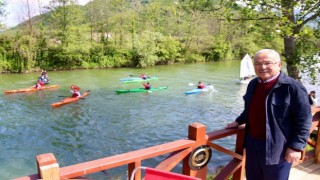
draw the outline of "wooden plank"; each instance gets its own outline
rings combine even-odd
[[[192,149],[191,148],[187,148],[189,149],[182,150],[178,152],[170,154],[168,157],[159,164],[157,165],[155,169],[157,169],[165,171],[170,171],[180,162],[188,155],[191,153]]]
[[[310,173],[307,178],[304,179],[308,180],[319,180],[320,178],[320,166],[318,169]]]
[[[229,162],[221,171],[215,178],[215,180],[224,180],[229,178],[237,169],[241,167],[242,163],[240,160],[234,158],[234,159]]]
[[[319,180],[320,178],[320,165],[315,164],[313,158],[310,158],[310,159],[292,168],[290,173],[289,180],[311,180],[315,179]]]
[[[207,133],[208,139],[208,141],[212,141],[218,139],[219,139],[233,135],[234,135],[242,131],[244,131],[244,127],[242,126],[240,127],[239,125],[239,128],[224,129],[211,132]]]
[[[189,148],[194,145],[195,141],[186,139],[182,140],[178,140],[164,144],[154,146],[147,148],[129,152],[128,153],[120,154],[113,156],[100,159],[86,162],[73,165],[60,168],[60,178],[63,179],[72,178],[94,173],[104,170],[129,164],[130,163],[152,158],[158,156],[163,155],[168,153],[185,149]]]
[[[240,159],[238,160],[243,160],[243,156],[238,154],[223,147],[211,142],[206,143],[211,147],[221,152],[229,155],[234,157],[235,158]]]

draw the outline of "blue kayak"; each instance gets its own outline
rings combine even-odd
[[[202,89],[196,88],[185,92],[186,95],[193,94],[195,94],[203,92],[211,91],[216,92],[216,90],[215,90],[213,85],[207,85],[206,87]]]
[[[193,89],[185,92],[185,94],[188,94],[186,95],[191,94],[196,94],[197,93],[209,91],[209,89],[205,88],[204,89],[200,89],[196,88],[197,89]]]

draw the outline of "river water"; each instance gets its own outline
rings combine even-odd
[[[239,75],[239,61],[233,61],[198,64],[159,66],[145,69],[126,68],[116,69],[81,70],[49,72],[50,83],[59,85],[60,89],[46,90],[30,93],[19,93],[8,95],[0,94],[0,105],[1,109],[0,124],[0,179],[11,179],[37,173],[35,155],[52,152],[56,157],[60,167],[97,159],[168,142],[186,138],[188,131],[188,125],[194,122],[199,122],[207,126],[207,132],[221,129],[241,112],[243,104],[242,97],[247,85],[240,85],[235,83]],[[138,75],[143,72],[150,76],[158,76],[159,80],[150,82],[153,87],[168,86],[168,89],[149,93],[140,93],[116,94],[114,90],[142,87],[141,83],[133,84],[121,84],[119,79],[129,77],[129,75]],[[38,73],[20,75],[14,74],[0,74],[0,91],[30,87],[35,83]],[[80,86],[82,91],[91,90],[91,94],[78,102],[53,109],[50,104],[58,101],[65,96],[69,96],[69,86],[73,84]],[[122,167],[88,176],[97,179],[126,179],[126,167]],[[197,81],[213,84],[217,92],[205,92],[198,94],[186,95],[183,93],[196,87],[188,85]],[[209,168],[212,173],[218,166],[226,164],[230,157],[214,151]],[[234,145],[234,136],[216,142],[223,146],[232,149]],[[153,165],[160,162],[161,156],[152,160],[144,161],[143,165]]]

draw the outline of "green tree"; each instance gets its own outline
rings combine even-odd
[[[307,0],[303,1],[297,0],[268,0],[260,1],[242,0],[245,5],[243,12],[247,15],[253,11],[259,11],[259,16],[254,17],[260,19],[272,19],[274,23],[274,26],[278,28],[281,32],[283,39],[284,45],[282,54],[286,59],[288,75],[296,79],[299,79],[299,67],[301,59],[301,56],[303,56],[301,49],[298,49],[302,46],[297,46],[298,42],[303,41],[303,39],[301,35],[303,27],[309,23],[313,21],[319,21],[320,15],[320,2],[317,0]],[[308,53],[315,53],[315,51]],[[250,9],[252,11],[247,11]]]
[[[109,5],[114,14],[113,15],[110,19],[110,21],[114,34],[115,44],[117,44],[122,48],[126,40],[125,37],[127,33],[125,32],[129,32],[129,28],[131,23],[131,20],[130,15],[127,10],[129,6],[129,3],[125,0],[111,0]]]
[[[50,24],[50,29],[55,30],[51,32],[53,32],[57,42],[60,42],[62,46],[68,47],[69,43],[74,40],[77,40],[71,38],[74,37],[77,32],[77,30],[76,26],[80,25],[80,22],[81,24],[83,18],[80,7],[76,5],[75,0],[52,0],[50,1],[50,5],[49,7],[51,11],[51,15],[49,20]]]
[[[95,46],[94,43],[95,42],[101,43],[106,46],[108,45],[110,36],[111,36],[110,31],[110,24],[109,20],[112,13],[109,6],[107,5],[109,4],[111,0],[96,0],[91,2],[87,5],[88,9],[86,15],[87,23],[89,20],[90,34],[90,38],[91,46]]]

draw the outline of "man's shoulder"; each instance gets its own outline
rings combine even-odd
[[[290,84],[297,85],[301,85],[301,83],[297,80],[289,76],[282,72],[281,73],[279,77],[279,80],[278,81],[283,84]]]
[[[300,91],[305,91],[303,92],[307,93],[306,89],[302,83],[295,79],[283,73],[282,72],[279,78],[279,81],[278,82],[283,85],[286,85],[290,87],[290,89],[294,89]]]

